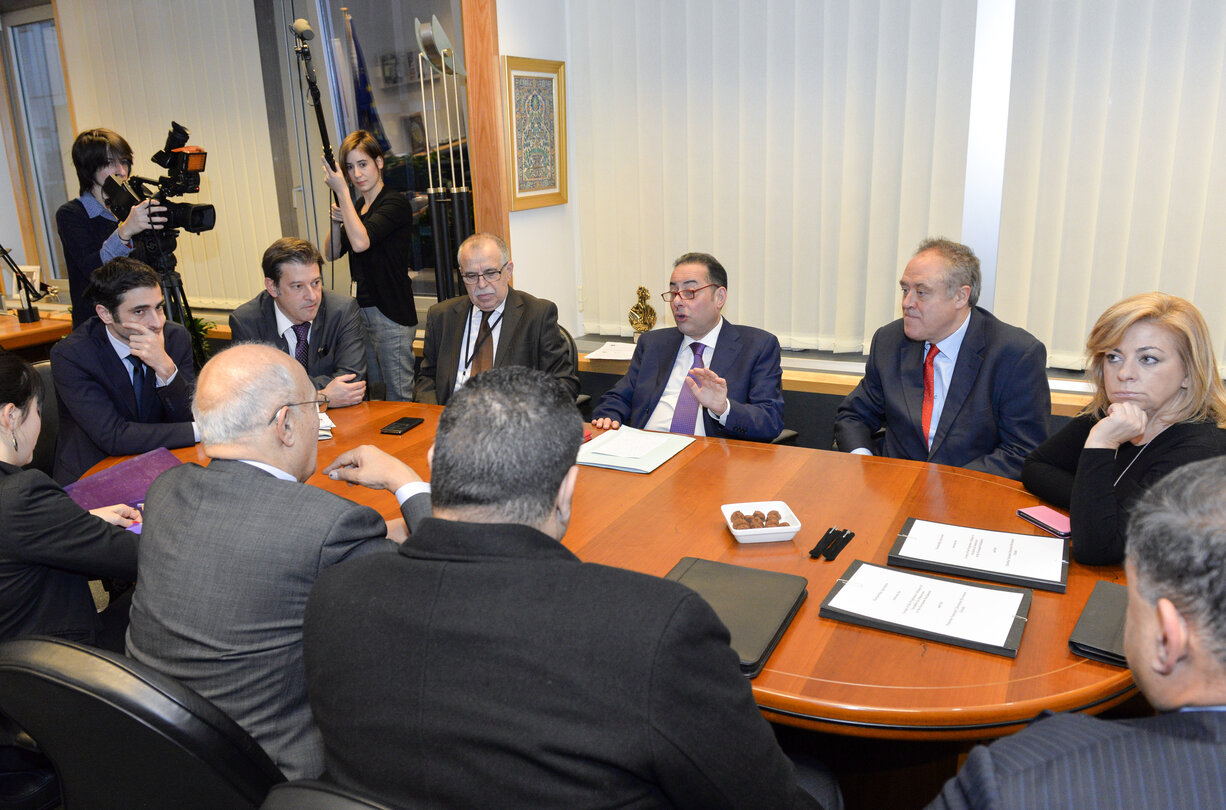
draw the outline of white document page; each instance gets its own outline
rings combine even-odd
[[[673,435],[642,431],[631,428],[623,427],[617,430],[608,431],[593,440],[590,450],[594,454],[632,459],[641,458],[668,442]]]
[[[592,360],[628,360],[632,358],[635,347],[635,344],[612,341],[605,343],[597,349],[586,354],[587,359]]]
[[[939,563],[1057,583],[1061,581],[1064,547],[1068,540],[1051,536],[1025,535],[915,520],[899,552],[902,556]]]
[[[999,647],[1004,647],[1023,597],[1023,593],[991,589],[918,575],[878,566],[865,564],[860,566],[829,603],[830,607],[880,621]]]

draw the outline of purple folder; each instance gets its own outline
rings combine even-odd
[[[163,472],[182,463],[167,448],[158,448],[119,463],[113,466],[68,485],[64,489],[76,503],[86,510],[122,503],[138,507],[143,504],[147,491],[154,480]]]

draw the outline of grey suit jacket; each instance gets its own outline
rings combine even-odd
[[[307,371],[317,389],[326,387],[335,377],[350,373],[356,374],[355,380],[367,380],[367,366],[365,350],[366,337],[357,302],[348,296],[325,290],[308,338],[308,358]],[[274,299],[264,291],[232,312],[229,320],[233,341],[260,341],[276,345],[288,353],[288,343],[277,331]]]
[[[323,745],[308,708],[301,650],[302,621],[308,593],[318,574],[336,562],[363,554],[394,551],[396,545],[386,539],[386,525],[378,513],[310,485],[284,481],[241,461],[215,460],[206,468],[187,463],[162,474],[148,490],[138,561],[138,583],[132,603],[126,653],[202,693],[249,732],[290,779],[318,776],[323,768]],[[410,530],[430,511],[428,495],[408,499],[401,510]]]
[[[1111,808],[1115,810],[1162,808],[1226,808],[1226,713],[1207,711],[1165,713],[1154,717],[1110,721],[1079,714],[1061,714],[1047,717],[1014,735],[972,750],[956,778],[949,781],[929,808]]]
[[[492,367],[521,366],[546,371],[562,382],[574,396],[578,394],[579,386],[575,365],[558,327],[556,306],[553,302],[535,297],[512,288],[508,292]],[[421,369],[415,380],[414,401],[444,406],[455,388],[466,323],[472,304],[467,296],[460,296],[432,305],[428,311]]]

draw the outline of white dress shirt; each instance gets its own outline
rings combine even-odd
[[[702,343],[705,347],[702,360],[703,366],[709,368],[722,329],[723,321],[722,316],[714,328],[699,338],[684,337],[674,360],[668,381],[658,403],[644,427],[648,430],[667,432],[671,429],[673,415],[681,389],[693,364],[693,352],[690,347],[693,343]],[[705,421],[702,417],[704,408],[699,407],[692,435],[705,436]],[[711,412],[711,416],[721,425],[725,424],[731,405],[729,400],[722,414]]]
[[[453,391],[458,391],[469,379],[471,366],[474,356],[482,318],[482,310],[470,305],[470,314],[465,329],[457,366],[456,381]],[[489,322],[491,331],[488,340],[491,344],[491,368],[496,357],[497,347],[502,325],[502,319],[506,303],[505,299],[490,313]]]

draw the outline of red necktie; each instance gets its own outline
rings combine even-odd
[[[934,358],[940,352],[936,344],[931,344],[924,363],[924,393],[922,411],[922,426],[923,434],[926,444],[930,447],[929,441],[931,420],[934,402],[935,383],[934,378]]]

